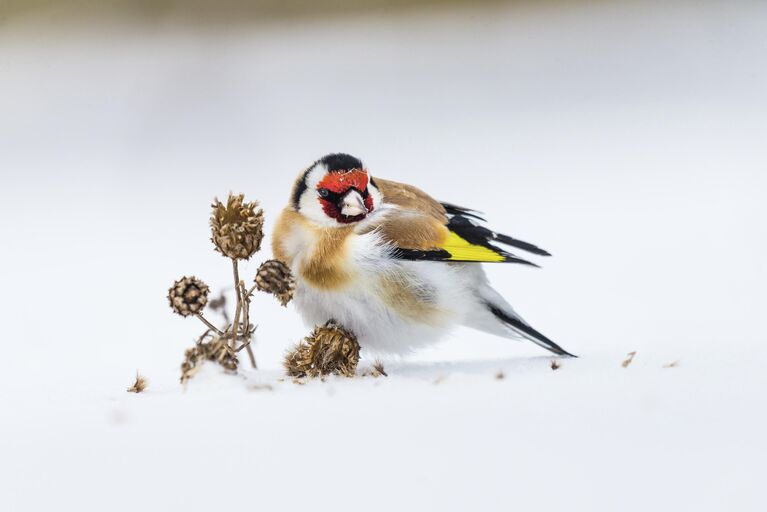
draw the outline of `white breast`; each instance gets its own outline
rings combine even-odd
[[[395,260],[390,257],[391,249],[374,233],[353,234],[344,264],[355,276],[346,287],[338,290],[320,289],[300,278],[299,268],[302,260],[311,253],[312,246],[308,236],[297,233],[285,241],[285,247],[294,254],[293,269],[299,279],[293,303],[310,328],[333,319],[357,335],[364,354],[377,353],[406,353],[441,339],[455,324],[460,323],[476,302],[471,275],[463,265],[424,261],[420,262]],[[439,314],[418,316],[400,307],[393,307],[390,300],[384,300],[386,293],[381,283],[398,283],[414,292]]]

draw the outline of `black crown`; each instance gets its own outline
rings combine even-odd
[[[363,164],[359,159],[350,155],[342,153],[335,153],[324,156],[319,162],[325,165],[330,172],[343,171],[347,171],[353,169],[363,169]]]

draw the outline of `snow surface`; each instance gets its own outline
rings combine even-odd
[[[36,17],[0,25],[0,135],[3,349],[0,365],[0,510],[647,510],[762,510],[766,455],[764,294],[767,254],[765,193],[767,189],[767,3],[728,2],[588,4],[584,2],[258,24],[204,26],[165,21],[144,25],[107,21],[64,25]],[[282,310],[271,297],[257,296],[252,312],[259,324],[256,352],[263,369],[230,376],[209,365],[184,389],[177,382],[183,352],[202,328],[170,314],[165,291],[180,274],[196,274],[217,290],[230,285],[228,262],[211,250],[207,228],[209,200],[233,190],[261,200],[271,225],[298,170],[330,150],[360,155],[375,175],[417,184],[439,198],[483,210],[494,227],[552,251],[541,270],[499,265],[487,267],[493,283],[532,324],[581,357],[552,372],[548,355],[534,346],[460,329],[443,344],[405,360],[386,360],[389,378],[331,379],[302,386],[280,379],[281,354],[308,332],[291,307]],[[125,393],[137,368],[151,385],[142,396]],[[269,254],[268,247],[241,272],[248,277]],[[628,369],[619,365],[629,351],[639,352]]]

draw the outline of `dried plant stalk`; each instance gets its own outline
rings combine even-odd
[[[229,371],[236,371],[239,362],[236,356],[228,345],[225,337],[218,336],[209,341],[202,341],[211,334],[207,331],[198,341],[195,346],[186,350],[185,354],[185,358],[181,366],[181,383],[184,384],[199,371],[200,364],[206,360],[216,362]]]
[[[198,371],[203,361],[214,361],[230,371],[236,371],[239,363],[236,353],[245,350],[253,368],[258,368],[251,344],[256,327],[251,324],[250,307],[252,294],[258,286],[275,295],[284,306],[292,297],[295,286],[295,281],[288,267],[274,259],[262,264],[256,277],[256,285],[247,290],[239,275],[239,261],[248,259],[260,249],[263,236],[263,211],[256,201],[245,203],[243,195],[229,195],[225,204],[215,198],[210,219],[211,240],[218,252],[231,259],[236,302],[234,315],[230,323],[226,308],[226,300],[223,294],[218,298],[210,301],[211,309],[222,312],[227,325],[221,330],[201,314],[208,301],[209,288],[201,281],[193,277],[185,277],[175,282],[169,291],[168,298],[173,311],[183,316],[195,316],[206,325],[207,330],[197,341],[194,347],[187,350],[181,368],[181,380],[184,384]],[[339,366],[341,372],[349,371],[347,362]],[[337,348],[345,350],[348,344],[341,343]],[[330,359],[323,364],[330,365]],[[357,367],[354,361],[352,371]]]
[[[226,324],[229,324],[230,320],[228,313],[226,309],[227,301],[225,295],[222,290],[217,298],[209,300],[209,302],[207,307],[212,310],[220,313],[223,317]]]
[[[238,264],[237,259],[232,259],[234,283],[234,287],[236,294],[236,304],[234,320],[230,333],[231,337],[231,344],[232,348],[236,348],[237,340],[239,335],[240,323],[239,321],[242,307],[242,303],[240,291],[240,284]]]
[[[251,326],[249,313],[250,305],[250,296],[245,289],[244,283],[240,282],[239,292],[241,295],[244,306],[243,308],[244,318],[244,322],[246,333],[246,338],[243,344],[253,369],[257,369],[257,365],[251,345],[252,337],[256,327]],[[241,346],[238,351],[242,349]]]

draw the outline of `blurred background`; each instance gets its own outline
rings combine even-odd
[[[737,375],[743,362],[763,360],[767,242],[765,229],[767,180],[767,3],[760,1],[407,1],[403,0],[107,1],[2,0],[0,7],[0,192],[2,250],[0,310],[5,318],[5,356],[0,361],[8,401],[16,408],[14,428],[23,431],[37,407],[67,415],[126,386],[136,367],[149,374],[158,389],[175,390],[179,360],[200,328],[171,314],[165,295],[174,278],[193,273],[218,290],[230,285],[230,265],[212,250],[207,226],[210,200],[233,191],[261,201],[266,213],[268,234],[298,172],[327,152],[348,152],[364,160],[372,174],[417,185],[437,198],[483,211],[496,229],[547,248],[555,257],[539,261],[543,269],[488,265],[489,278],[525,318],[585,361],[617,361],[635,349],[659,365],[678,359],[691,366],[722,365]],[[545,355],[536,347],[459,329],[450,340],[408,361],[505,361]],[[264,368],[278,370],[283,352],[307,333],[296,313],[263,296],[253,304],[260,323],[256,352]],[[242,272],[249,276],[270,253],[268,244]],[[758,370],[738,386],[745,390],[765,383]]]
[[[416,184],[437,198],[484,211],[494,227],[543,246],[554,253],[541,270],[491,265],[490,277],[532,323],[578,353],[647,342],[659,350],[675,342],[694,352],[702,345],[757,343],[764,339],[759,323],[765,278],[765,116],[767,112],[767,5],[763,2],[540,2],[270,1],[248,2],[162,1],[60,2],[6,0],[0,10],[0,165],[5,223],[4,305],[19,326],[18,336],[43,354],[60,349],[59,335],[87,322],[99,333],[116,330],[109,340],[87,333],[65,349],[141,361],[156,359],[156,352],[175,352],[197,328],[171,317],[165,305],[164,291],[177,275],[196,272],[215,288],[228,284],[228,266],[210,247],[206,225],[210,199],[234,190],[261,201],[271,221],[286,203],[294,176],[324,153],[342,151],[361,157],[374,175]],[[282,350],[303,332],[294,315],[264,301],[279,321],[279,330],[263,324],[265,358],[278,362]],[[460,351],[469,355],[517,354],[528,347],[479,335],[485,340]],[[38,294],[53,278],[64,302],[41,316]]]

